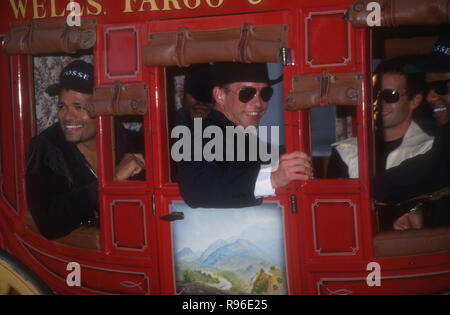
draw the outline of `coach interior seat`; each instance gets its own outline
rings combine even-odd
[[[81,226],[67,235],[63,237],[53,240],[53,242],[67,246],[89,250],[98,251],[102,250],[101,249],[100,227],[89,227]],[[41,236],[42,236],[37,227],[32,217],[30,212],[27,212],[26,219],[26,224],[29,229],[33,232]]]
[[[428,228],[416,230],[396,231],[387,231],[379,232],[373,239],[374,258],[380,258],[402,257],[424,255],[441,253],[450,251],[450,227],[440,227],[436,228]]]

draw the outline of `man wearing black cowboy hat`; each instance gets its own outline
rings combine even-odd
[[[216,208],[238,208],[252,206],[260,204],[265,196],[275,195],[275,189],[288,185],[292,180],[306,180],[311,178],[312,172],[310,158],[304,152],[293,152],[280,156],[278,167],[274,170],[262,167],[260,161],[250,161],[247,154],[245,161],[235,160],[231,161],[226,159],[209,161],[203,160],[182,161],[178,163],[178,181],[181,194],[186,203],[191,207]],[[227,127],[256,127],[259,123],[267,108],[268,102],[273,92],[271,85],[279,81],[270,81],[266,64],[220,63],[214,65],[212,94],[214,102],[214,108],[202,121],[203,130],[209,127],[219,127],[225,135]],[[231,148],[224,143],[223,157],[229,149],[236,153],[240,150],[248,152],[247,142],[244,147],[238,147]]]
[[[93,65],[80,60],[76,60],[65,67],[60,74],[59,83],[51,85],[46,91],[50,96],[59,96],[58,107],[58,118],[59,122],[48,128],[31,140],[26,158],[26,179],[27,199],[32,216],[40,232],[48,239],[55,239],[68,234],[81,225],[93,225],[97,224],[98,202],[96,128],[96,118],[90,117],[85,107],[92,102],[93,86]],[[137,154],[127,154],[116,168],[116,180],[124,180],[141,171],[144,164],[143,157]]]

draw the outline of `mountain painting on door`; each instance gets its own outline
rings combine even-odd
[[[270,202],[254,207],[235,209],[192,209],[183,203],[175,202],[171,208],[172,212],[178,211],[184,213],[184,220],[176,221],[172,223],[175,270],[177,293],[182,294],[288,294],[288,288],[286,272],[283,220],[283,212],[281,207],[278,203]]]

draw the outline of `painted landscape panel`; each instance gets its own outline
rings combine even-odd
[[[177,293],[184,294],[288,294],[288,287],[286,273],[283,220],[283,212],[279,204],[274,202],[268,202],[256,207],[233,209],[193,209],[182,203],[176,203],[172,205],[171,211],[184,212],[184,220],[176,221],[172,223],[175,270]]]

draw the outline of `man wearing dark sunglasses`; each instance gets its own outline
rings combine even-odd
[[[403,59],[392,59],[384,62],[377,67],[376,76],[376,88],[376,107],[379,118],[376,147],[376,168],[378,172],[397,166],[405,160],[426,152],[432,147],[434,137],[425,133],[413,119],[413,112],[421,103],[423,99],[421,82],[417,75],[407,74],[404,70]],[[336,144],[330,161],[328,173],[330,177],[346,177],[355,178],[359,177],[357,143],[356,138],[349,138]]]
[[[294,180],[306,180],[312,177],[311,159],[304,152],[291,152],[280,157],[277,169],[263,167],[260,159],[254,162],[249,160],[241,161],[216,160],[212,161],[182,161],[178,163],[178,181],[181,194],[188,205],[194,208],[198,207],[209,208],[237,208],[260,205],[264,197],[275,195],[275,189],[284,187]],[[214,102],[214,108],[202,121],[203,130],[212,127],[218,127],[225,132],[228,127],[255,127],[259,125],[260,120],[266,111],[270,99],[273,93],[272,85],[282,80],[270,80],[266,64],[221,63],[214,66],[212,95]],[[247,140],[244,147],[224,145],[224,156],[229,149],[236,153],[240,150],[248,151]]]
[[[450,81],[450,72],[443,72],[439,73],[435,72],[427,72],[425,79],[427,83],[426,99],[431,108],[433,112],[433,116],[439,126],[443,126],[450,121],[450,95],[449,91]]]
[[[427,102],[433,111],[433,115],[440,129],[435,138],[432,148],[427,152],[405,161],[398,166],[394,167],[375,177],[373,184],[373,194],[377,199],[391,204],[400,203],[405,203],[414,198],[423,197],[422,203],[426,205],[425,211],[412,214],[406,213],[396,220],[394,227],[402,230],[417,228],[411,217],[425,215],[429,222],[429,226],[450,226],[450,198],[449,194],[450,176],[450,121],[449,117],[450,105],[449,87],[450,83],[450,38],[447,31],[445,36],[440,37],[433,47],[433,52],[429,55],[421,58],[408,65],[408,72],[424,72],[427,86],[424,95]],[[434,200],[426,200],[431,195]]]
[[[435,44],[432,52],[427,58],[423,58],[421,64],[419,64],[418,68],[426,73],[425,80],[427,84],[426,95],[426,99],[428,103],[433,111],[433,115],[438,125],[442,126],[450,121],[450,95],[449,91],[450,81],[450,39],[448,26],[445,30],[445,35],[441,36]]]

